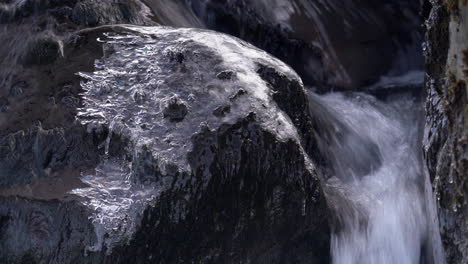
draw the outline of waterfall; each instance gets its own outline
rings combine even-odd
[[[310,94],[312,114],[319,116],[323,131],[313,131],[320,136],[326,136],[325,144],[319,146],[332,166],[331,175],[326,181],[326,190],[329,203],[335,215],[332,221],[332,230],[331,253],[334,264],[348,264],[399,263],[404,264],[427,263],[442,263],[440,239],[433,239],[429,231],[438,230],[437,223],[428,220],[433,206],[433,199],[426,199],[426,192],[432,193],[426,183],[426,176],[422,162],[420,130],[420,120],[423,116],[421,103],[409,97],[402,96],[382,102],[369,95],[361,94],[345,94],[333,93],[322,96]]]

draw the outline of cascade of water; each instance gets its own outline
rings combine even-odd
[[[316,111],[313,106],[320,105],[326,109],[330,118],[322,117],[323,129],[334,128],[327,135],[345,133],[345,136],[327,138],[327,146],[320,146],[334,168],[331,177],[327,179],[326,188],[330,206],[335,213],[331,247],[333,263],[339,264],[404,263],[410,264],[421,263],[441,263],[440,248],[440,241],[434,240],[429,233],[437,229],[437,224],[429,220],[432,200],[425,197],[426,188],[425,179],[426,175],[422,165],[418,121],[421,116],[422,107],[410,98],[396,99],[385,104],[368,95],[358,94],[345,96],[341,94],[330,94],[322,96],[311,95],[312,112]],[[366,170],[356,170],[365,164],[369,164]],[[323,115],[325,111],[320,111],[315,115]],[[357,162],[362,165],[352,167]]]

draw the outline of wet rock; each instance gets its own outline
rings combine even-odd
[[[427,92],[426,113],[425,157],[437,201],[440,229],[445,252],[447,259],[447,263],[464,263],[468,258],[468,212],[467,208],[468,204],[467,163],[468,128],[466,122],[467,114],[466,110],[467,100],[466,84],[468,80],[464,74],[463,51],[466,47],[468,32],[468,7],[460,1],[431,1],[432,6],[426,22],[427,29],[425,49],[427,76],[425,87]]]
[[[59,7],[55,9],[52,10],[51,13],[58,21],[62,21],[71,20],[73,19],[73,14],[74,10],[70,7],[67,6],[63,7]]]
[[[63,104],[67,107],[72,109],[76,109],[79,105],[80,101],[79,102],[79,98],[71,96],[66,96],[62,98],[61,103]]]
[[[218,107],[213,111],[213,115],[214,115],[218,117],[222,117],[224,116],[231,111],[231,109],[230,105],[223,105]]]
[[[144,212],[143,217],[127,221],[113,213],[114,225],[123,226],[117,231],[110,231],[110,227],[104,226],[104,233],[97,234],[102,241],[92,246],[93,251],[85,259],[93,263],[98,259],[105,263],[125,263],[129,261],[182,262],[197,260],[215,263],[243,263],[248,261],[276,263],[321,263],[329,261],[329,235],[327,217],[328,211],[319,178],[309,157],[302,147],[303,142],[290,118],[301,115],[308,115],[307,106],[292,106],[296,103],[307,102],[307,98],[277,101],[271,95],[279,91],[287,98],[307,95],[297,75],[281,62],[260,52],[253,52],[251,47],[237,44],[237,40],[217,33],[195,30],[160,28],[131,28],[115,30],[102,45],[114,45],[116,52],[97,61],[95,72],[79,73],[85,79],[82,83],[85,93],[81,93],[83,104],[77,121],[88,128],[103,126],[107,129],[99,133],[101,150],[109,154],[96,171],[112,173],[124,171],[134,185],[125,188],[143,187],[139,193],[149,190],[149,198],[141,197],[135,204],[143,205],[138,212]],[[247,83],[241,80],[233,80],[215,89],[204,89],[210,83],[219,83],[215,71],[235,65],[258,82]],[[263,61],[265,65],[276,70],[283,80],[281,86],[277,83],[268,85],[260,79],[256,69],[257,61]],[[184,48],[184,62],[188,71],[174,71],[174,66],[180,63],[175,60],[167,60],[163,51],[174,47]],[[213,109],[223,105],[236,93],[242,100],[231,101],[230,111],[224,111],[223,120],[213,115]],[[211,42],[185,41],[190,38],[211,40],[217,38],[225,42],[227,49],[218,50]],[[153,93],[151,97],[136,105],[132,96],[134,90]],[[99,89],[119,80],[126,89],[111,89],[103,95]],[[96,197],[91,192],[83,197],[110,204],[105,195]],[[169,123],[163,119],[180,117],[183,112],[183,122]],[[123,71],[127,72],[124,78],[106,72]],[[110,255],[104,255],[103,249],[108,246],[113,248]],[[94,180],[105,181],[106,177],[89,176]],[[139,64],[131,64],[128,60],[138,57]],[[91,217],[106,217],[99,212]],[[153,80],[159,80],[156,91]],[[288,90],[294,91],[294,95],[288,96]],[[143,77],[150,78],[141,83]],[[120,196],[126,189],[119,190]],[[150,41],[155,37],[160,41]]]
[[[216,77],[221,80],[231,80],[236,77],[236,73],[232,71],[223,71],[219,73],[218,73]]]
[[[23,55],[19,59],[21,64],[25,66],[32,66],[49,64],[53,62],[57,59],[60,54],[60,45],[56,39],[52,38],[41,38],[28,44],[28,47]]]
[[[174,51],[170,50],[168,53],[168,55],[171,61],[176,61],[180,64],[182,64],[184,61],[185,57],[183,51]]]
[[[0,187],[22,184],[28,184],[49,176],[46,170],[58,171],[67,168],[73,168],[95,164],[98,158],[98,150],[94,150],[93,144],[96,144],[96,135],[88,134],[79,127],[74,127],[66,130],[62,129],[45,130],[40,127],[37,127],[28,131],[22,131],[0,138]]]
[[[0,97],[0,112],[7,112],[9,108],[9,103],[8,99],[4,97]]]
[[[180,122],[184,119],[188,112],[188,109],[185,103],[177,97],[174,97],[170,98],[163,112],[164,118],[168,118],[171,122]]]
[[[80,24],[87,26],[96,26],[98,25],[100,21],[99,22],[100,16],[99,18],[98,10],[99,10],[97,6],[93,6],[88,3],[84,2],[79,2],[73,9],[72,14],[72,18],[75,23]]]
[[[24,81],[19,81],[15,83],[14,83],[10,89],[10,93],[8,94],[13,97],[18,96],[24,93],[24,91],[28,88],[28,84]]]
[[[403,1],[396,0],[377,3],[365,0],[349,1],[336,0],[325,2],[294,0],[295,1],[247,1],[243,0],[227,1],[216,1],[191,1],[192,10],[204,23],[205,27],[233,35],[252,43],[278,57],[293,67],[303,78],[307,84],[327,85],[347,89],[356,89],[376,81],[383,74],[389,72],[396,74],[407,71],[409,67],[413,69],[422,69],[422,62],[419,47],[422,37],[420,31],[419,0]],[[404,49],[412,50],[405,55]]]
[[[247,94],[247,91],[243,90],[245,89],[240,88],[235,94],[229,97],[230,101],[234,101],[243,95]]]
[[[128,246],[116,248],[107,263],[129,259],[144,262],[149,259],[159,262],[177,263],[196,260],[212,263],[243,263],[250,261],[257,263],[328,263],[328,256],[322,250],[327,251],[328,238],[322,231],[328,229],[327,224],[321,219],[324,205],[316,202],[320,197],[314,177],[308,173],[304,165],[301,152],[293,141],[279,142],[275,135],[269,133],[259,126],[254,115],[249,116],[233,125],[224,125],[216,130],[202,130],[191,138],[194,145],[188,157],[190,163],[198,169],[191,175],[177,175],[177,182],[186,178],[187,184],[196,183],[197,188],[179,185],[166,191],[153,208],[148,208],[143,219],[142,227]],[[207,168],[212,176],[210,181],[197,183],[197,179],[205,178],[206,174],[200,165],[207,159],[213,160]],[[193,197],[189,200],[179,199],[175,197]],[[268,169],[267,164],[274,165],[274,169]],[[253,192],[255,199],[250,198]],[[228,163],[234,165],[230,169]]]
[[[14,16],[14,11],[6,6],[0,6],[0,23],[5,23],[11,21]]]
[[[86,251],[86,245],[92,244],[96,242],[96,238],[92,225],[88,220],[88,216],[87,209],[78,203],[74,202],[58,201],[33,201],[23,198],[8,198],[2,197],[0,200],[0,227],[1,233],[0,248],[2,248],[2,253],[0,253],[0,261],[3,263],[50,263],[54,262],[69,263],[81,259]],[[58,251],[68,252],[65,254],[53,254]]]
[[[114,27],[108,26],[90,30],[79,30],[86,26],[116,23],[148,24],[149,19],[137,0],[124,2],[82,1],[47,1],[46,8],[24,10],[20,25],[10,24],[0,39],[8,41],[9,45],[33,43],[49,29],[62,40],[64,56],[56,56],[54,43],[31,53],[47,54],[25,60],[25,65],[42,67],[17,67],[13,62],[17,53],[22,54],[22,45],[13,53],[0,50],[2,56],[0,78],[10,87],[9,73],[19,73],[29,86],[18,100],[12,100],[9,89],[0,90],[0,100],[17,114],[0,113],[0,226],[0,263],[18,263],[29,261],[39,263],[126,263],[130,261],[183,262],[193,261],[219,263],[239,262],[298,263],[329,263],[330,240],[327,219],[328,211],[318,173],[308,154],[312,148],[303,148],[305,126],[296,117],[309,114],[304,105],[294,106],[290,104],[306,102],[304,89],[298,76],[282,62],[234,38],[210,32],[187,29]],[[255,70],[257,60],[277,70],[283,78],[294,84],[291,97],[287,95],[289,86],[266,85]],[[237,67],[258,82],[245,82],[234,78],[227,83],[215,78],[217,72]],[[36,25],[36,18],[39,23],[37,35],[9,39],[10,33]],[[183,57],[168,61],[162,51],[175,49],[184,47]],[[223,119],[213,116],[213,109],[230,101],[231,111],[223,111]],[[42,23],[47,12],[59,7],[68,10],[63,14],[50,12],[53,23]],[[291,103],[271,97],[273,90],[291,99]],[[119,70],[123,75],[103,75],[107,70]],[[214,46],[213,39],[219,40],[222,46]],[[184,64],[185,71],[173,71]],[[39,119],[43,125],[39,128],[36,124]],[[210,85],[217,85],[212,89],[204,89]],[[138,57],[138,63],[129,62]],[[174,101],[173,94],[180,98]]]

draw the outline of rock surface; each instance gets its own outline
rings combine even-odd
[[[0,228],[2,236],[0,260],[9,263],[125,263],[132,261],[139,263],[184,263],[190,261],[200,261],[204,263],[323,263],[329,261],[328,209],[315,166],[308,154],[313,150],[313,140],[306,137],[307,128],[313,119],[308,109],[306,93],[299,77],[285,64],[248,44],[228,36],[207,31],[153,27],[115,26],[79,31],[61,39],[63,55],[40,66],[56,75],[45,75],[34,65],[25,70],[41,81],[23,101],[40,100],[41,108],[33,108],[37,116],[15,114],[15,122],[3,122],[1,144]],[[57,98],[41,90],[63,85],[67,90]],[[281,82],[270,81],[260,70],[267,66]],[[212,114],[221,106],[229,106],[231,110],[219,115]],[[7,95],[11,109],[22,106]],[[67,77],[71,80],[65,85],[61,81]],[[21,79],[28,84],[36,79]],[[40,124],[32,121],[46,117]],[[57,110],[57,102],[61,104],[62,112]],[[24,70],[20,64],[16,70]]]
[[[425,156],[437,201],[441,234],[447,258],[447,263],[465,263],[468,259],[468,184],[467,157],[468,129],[466,120],[468,116],[467,109],[467,101],[468,61],[466,55],[468,47],[468,7],[464,1],[429,1],[433,4],[426,23],[427,29],[425,51],[428,77],[426,81],[427,98],[426,109],[427,114],[425,140]]]

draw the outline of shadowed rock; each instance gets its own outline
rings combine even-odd
[[[170,98],[163,112],[164,116],[164,118],[168,118],[171,122],[178,122],[182,121],[185,117],[187,115],[188,111],[186,104],[176,97],[171,97],[173,98]]]
[[[0,164],[5,168],[0,193],[5,198],[0,205],[3,232],[32,242],[10,248],[12,236],[2,239],[0,260],[10,263],[20,263],[24,260],[46,263],[52,262],[125,263],[132,261],[144,263],[148,261],[178,263],[196,260],[208,263],[245,263],[249,261],[275,263],[321,263],[329,261],[329,237],[326,201],[314,166],[303,146],[302,123],[294,117],[302,116],[309,121],[307,101],[306,93],[297,75],[282,62],[234,38],[212,32],[189,29],[128,27],[103,27],[98,29],[82,31],[64,41],[65,56],[47,65],[54,70],[66,63],[72,66],[58,76],[73,76],[77,70],[80,77],[64,86],[65,91],[57,102],[67,102],[63,107],[76,121],[54,117],[54,122],[43,122],[42,127],[24,134],[11,134],[22,126],[28,128],[33,122],[34,116],[16,116],[17,123],[4,123],[1,149],[6,155]],[[283,78],[282,82],[267,84],[257,72],[259,63],[276,70]],[[217,78],[218,72],[232,71],[245,78],[234,78],[228,82]],[[63,215],[60,210],[76,210],[75,219],[85,219],[78,222]],[[22,214],[8,213],[13,206],[32,214],[24,219]],[[60,245],[60,238],[69,234],[73,237]],[[183,60],[173,59],[175,54],[182,54]],[[18,228],[12,223],[24,223],[24,228]],[[29,98],[40,98],[41,93],[35,93]],[[89,61],[95,62],[94,68],[89,68]],[[289,99],[279,100],[278,93]],[[213,46],[212,38],[220,41]],[[78,98],[80,104],[75,104],[73,98]],[[36,115],[47,115],[41,110]],[[118,76],[109,72],[122,72]],[[53,228],[56,224],[66,228]],[[47,195],[47,189],[55,195]],[[13,199],[14,195],[25,199]]]

